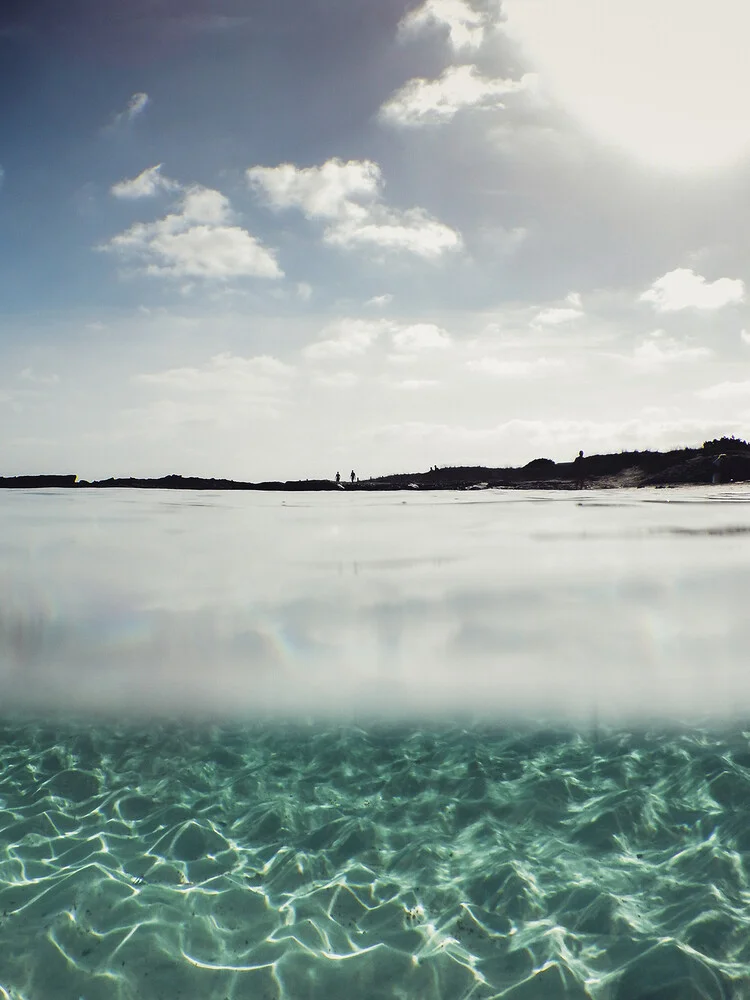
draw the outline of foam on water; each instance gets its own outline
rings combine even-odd
[[[569,730],[472,726],[279,726],[87,728],[6,722],[2,727],[3,775],[0,809],[0,995],[19,1000],[196,998],[286,1000],[363,997],[425,1000],[575,998],[602,1000],[718,1000],[750,994],[750,732],[604,730],[596,738]]]

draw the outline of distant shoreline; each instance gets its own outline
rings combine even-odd
[[[31,475],[0,478],[0,489],[37,489],[41,488],[88,489],[124,488],[222,491],[243,490],[290,492],[309,491],[389,491],[409,489],[446,490],[478,489],[503,487],[510,489],[565,489],[698,485],[734,482],[750,482],[750,443],[734,438],[723,438],[707,442],[700,448],[684,448],[667,452],[639,451],[584,456],[571,462],[559,463],[540,457],[519,468],[495,468],[472,466],[433,468],[426,472],[396,474],[337,484],[334,480],[305,480],[246,482],[222,479],[170,475],[156,478],[111,478],[92,482],[81,480],[75,475]]]

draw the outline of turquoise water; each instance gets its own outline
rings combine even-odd
[[[194,728],[172,724],[136,729],[4,724],[0,875],[0,997],[31,998],[265,998],[535,998],[590,997],[602,1000],[710,1000],[750,995],[750,890],[750,732],[683,728],[589,733],[515,726],[234,726]]]
[[[0,491],[0,1000],[453,1000],[503,997],[512,1000],[741,1000],[750,996],[750,683],[746,664],[750,641],[750,492],[731,487],[714,490],[437,494],[199,494],[150,491]]]

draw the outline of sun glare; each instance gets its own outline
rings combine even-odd
[[[592,133],[655,166],[689,171],[719,167],[739,159],[750,147],[750,61],[747,57],[747,40],[750,35],[750,3],[746,0],[633,0],[621,3],[608,0],[504,0],[507,32],[519,42],[546,90]]]

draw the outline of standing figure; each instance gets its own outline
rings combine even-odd
[[[585,488],[585,475],[583,471],[583,458],[584,454],[582,450],[580,450],[577,457],[574,462],[574,464],[577,468],[577,487],[581,489]]]
[[[350,476],[351,482],[353,485],[354,483],[356,478],[355,473],[352,469]]]
[[[341,478],[340,473],[341,472],[337,471],[335,478],[336,483],[339,484]]]

